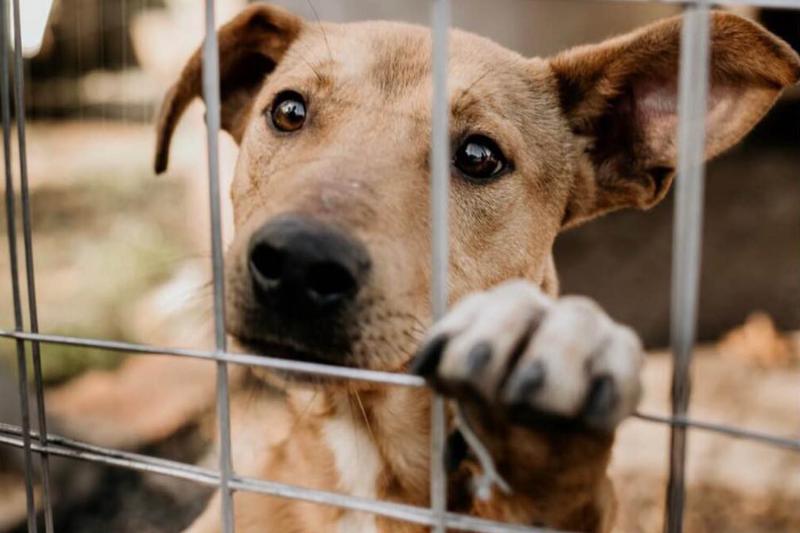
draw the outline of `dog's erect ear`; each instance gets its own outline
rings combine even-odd
[[[676,165],[677,105],[677,84],[682,18],[678,17],[653,24],[638,31],[595,45],[576,48],[552,58],[549,63],[556,78],[562,109],[573,131],[585,139],[590,168],[581,168],[563,224],[569,226],[611,210],[627,207],[649,208],[663,198],[672,180]],[[800,75],[800,59],[788,45],[755,23],[729,13],[715,11],[712,15],[710,89],[706,122],[706,158],[714,157],[740,140],[762,117],[773,104],[783,88],[795,83]]]
[[[257,4],[247,8],[218,31],[220,66],[221,126],[239,143],[244,130],[244,120],[248,115],[254,97],[257,93],[266,75],[271,72],[300,32],[303,25],[302,19],[280,8],[262,4]],[[202,48],[194,53],[184,68],[179,79],[167,94],[158,118],[155,169],[156,173],[162,173],[167,168],[171,138],[178,122],[184,111],[195,97],[202,96]]]

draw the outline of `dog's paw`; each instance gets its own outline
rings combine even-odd
[[[435,388],[447,396],[480,404],[492,415],[503,415],[515,423],[534,426],[544,423],[555,423],[610,432],[626,417],[634,411],[640,396],[640,371],[643,359],[642,344],[633,331],[612,321],[599,306],[589,299],[579,297],[549,298],[534,285],[523,281],[513,281],[465,298],[433,327],[414,362],[413,371],[426,377]]]

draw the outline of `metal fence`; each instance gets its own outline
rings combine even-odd
[[[423,380],[415,376],[337,367],[227,352],[223,310],[224,292],[217,140],[220,127],[219,63],[214,0],[206,0],[206,37],[204,43],[203,91],[207,107],[207,136],[214,292],[215,349],[210,351],[169,348],[94,339],[50,335],[39,333],[26,152],[23,61],[21,51],[20,0],[0,0],[0,110],[2,114],[7,224],[14,316],[14,331],[0,330],[0,337],[16,341],[22,427],[0,423],[0,444],[23,448],[25,461],[28,532],[39,532],[37,520],[43,518],[46,533],[55,531],[49,487],[49,456],[59,456],[170,476],[221,489],[222,530],[227,533],[235,531],[232,493],[239,490],[365,512],[425,526],[438,533],[450,528],[481,533],[535,532],[544,530],[502,523],[446,512],[446,476],[442,460],[445,446],[445,408],[443,398],[434,399],[431,422],[431,505],[427,508],[373,500],[239,476],[232,469],[228,383],[228,364],[238,364],[404,387],[426,387]],[[217,363],[217,402],[220,444],[220,462],[217,470],[96,446],[47,433],[40,351],[40,343],[46,343],[138,354],[162,354],[213,361]],[[708,85],[710,0],[623,0],[630,2],[678,3],[684,6],[679,82],[678,173],[676,183],[671,331],[674,360],[672,383],[672,415],[635,414],[636,419],[671,426],[670,465],[664,528],[669,533],[682,531],[685,495],[685,470],[687,429],[698,429],[800,452],[800,439],[792,439],[686,418],[690,392],[689,372],[695,337],[699,277],[704,178],[704,123]],[[433,109],[431,214],[433,223],[432,305],[434,317],[442,316],[446,308],[448,241],[447,216],[449,165],[447,74],[450,0],[432,0],[434,105]],[[24,258],[29,317],[27,331],[24,326],[16,224],[15,187],[12,170],[12,100],[16,119]],[[717,0],[714,4],[800,9],[800,0]],[[40,457],[42,478],[42,514],[37,513],[34,497],[33,455]],[[29,404],[28,371],[33,371],[35,413]],[[27,348],[31,350],[33,369],[27,368]],[[31,415],[36,417],[39,431],[31,430]],[[13,50],[9,49],[11,23],[14,29]]]

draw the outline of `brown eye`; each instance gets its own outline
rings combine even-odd
[[[292,91],[285,91],[278,94],[273,103],[271,113],[272,123],[276,129],[282,132],[292,132],[301,129],[305,123],[307,114],[306,104],[304,98],[299,93]]]
[[[485,136],[474,135],[467,138],[455,152],[453,163],[456,168],[467,177],[479,181],[485,181],[496,177],[503,173],[508,164],[504,155],[495,142]]]

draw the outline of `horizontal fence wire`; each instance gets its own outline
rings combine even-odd
[[[427,386],[424,379],[415,375],[367,370],[314,363],[309,363],[273,358],[268,356],[232,353],[218,353],[211,351],[163,347],[103,340],[0,330],[0,338],[28,342],[37,341],[44,345],[50,344],[143,355],[166,355],[196,359],[212,362],[219,360],[238,365],[259,367],[286,372],[307,374],[336,379],[352,380],[394,386],[417,388],[423,388]],[[800,452],[800,438],[784,437],[724,424],[698,420],[687,417],[674,417],[649,413],[638,412],[632,416],[643,421],[671,426],[683,426],[788,450]]]
[[[70,459],[79,460],[184,480],[211,487],[219,487],[220,473],[208,468],[116,449],[106,448],[50,433],[46,446],[34,441],[31,446],[32,451]],[[371,513],[402,521],[433,526],[437,517],[426,508],[384,502],[252,478],[234,477],[230,481],[230,487],[235,490],[304,501]],[[552,533],[553,530],[508,525],[454,513],[445,513],[444,518],[445,525],[467,531],[493,533]],[[640,418],[653,422],[669,424],[682,423],[698,429],[724,433],[753,440],[774,439],[777,446],[800,451],[800,440],[780,439],[708,423],[685,420],[678,422],[665,417],[639,414]],[[0,445],[24,448],[22,427],[0,422]],[[37,432],[31,432],[29,436],[32,440],[39,436]]]
[[[415,387],[424,387],[426,384],[423,378],[406,374],[368,370],[275,358],[260,355],[242,354],[192,349],[171,348],[96,339],[53,335],[37,334],[5,330],[0,330],[0,338],[6,338],[27,341],[36,341],[46,344],[52,344],[135,354],[160,355],[168,355],[217,362],[221,361],[238,365],[267,368],[272,370],[310,374],[337,379],[346,379],[388,385]]]
[[[640,411],[631,416],[642,421],[694,429],[718,434],[729,437],[766,445],[791,451],[800,452],[800,438],[783,437],[724,424],[697,420],[689,417],[681,416],[668,416],[649,414]]]
[[[135,453],[92,445],[59,436],[51,433],[46,447],[37,442],[32,443],[31,449],[38,453],[46,452],[50,455],[102,464],[181,479],[211,487],[218,487],[221,481],[219,473],[213,470],[197,466]],[[437,524],[440,517],[428,508],[387,502],[247,477],[233,476],[230,480],[230,487],[236,490],[325,505],[373,514],[400,521],[430,526]],[[443,514],[443,522],[449,528],[478,533],[556,533],[558,530],[522,526],[482,519],[456,513],[448,512]],[[0,444],[21,448],[23,444],[21,427],[0,423]]]

